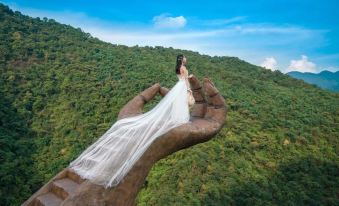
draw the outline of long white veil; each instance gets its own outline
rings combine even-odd
[[[189,110],[187,92],[187,86],[184,79],[179,77],[178,81],[175,85],[160,101],[153,109],[143,114],[118,120],[95,142],[91,145],[76,159],[70,163],[69,167],[82,177],[100,185],[107,187],[116,186],[123,178],[151,144],[155,139],[173,128],[185,123],[189,122]]]

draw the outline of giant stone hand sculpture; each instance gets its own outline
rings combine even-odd
[[[77,205],[81,206],[92,205],[122,205],[124,206],[135,205],[135,199],[153,165],[159,160],[177,151],[209,140],[219,132],[224,125],[227,111],[224,99],[212,82],[208,78],[204,78],[202,88],[196,77],[192,76],[189,80],[196,103],[191,112],[191,123],[187,123],[173,129],[155,140],[120,183],[115,187],[106,189],[99,185],[94,184],[87,180],[82,179],[75,173],[71,170],[67,168],[62,171],[52,179],[22,205]],[[149,101],[158,93],[163,96],[168,92],[168,89],[162,87],[157,83],[142,92],[127,103],[121,110],[117,118],[120,119],[136,115],[141,113],[145,103]],[[206,100],[205,93],[208,97]]]

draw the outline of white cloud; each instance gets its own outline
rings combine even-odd
[[[219,26],[233,23],[242,21],[247,18],[244,16],[238,16],[234,17],[225,19],[218,19],[202,20],[196,20],[195,22],[198,24],[209,26]]]
[[[275,58],[271,57],[267,57],[260,65],[260,66],[264,67],[273,71],[277,69],[277,62]]]
[[[316,71],[316,64],[308,60],[308,57],[306,55],[302,55],[300,60],[291,60],[290,62],[290,66],[288,68],[287,72],[292,71],[306,72],[310,72],[315,73]]]
[[[328,30],[314,29],[309,29],[301,27],[289,25],[276,25],[261,23],[257,23],[255,24],[240,24],[234,27],[235,30],[243,34],[273,34],[294,35],[300,35],[304,38],[317,34],[322,34],[328,32]]]
[[[182,28],[186,26],[187,22],[186,18],[182,16],[172,17],[171,17],[166,14],[161,14],[163,15],[155,16],[153,19],[154,26],[160,28]]]

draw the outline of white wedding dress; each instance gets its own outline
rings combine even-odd
[[[189,86],[185,81],[188,76],[183,76],[177,75],[179,79],[175,85],[160,101],[154,108],[147,112],[139,115],[118,120],[95,142],[91,145],[76,159],[70,163],[69,168],[73,169],[78,174],[83,178],[88,179],[92,182],[107,187],[115,186],[120,182],[155,139],[173,128],[189,122],[189,116],[188,95],[187,90]]]

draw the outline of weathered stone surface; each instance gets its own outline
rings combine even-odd
[[[46,206],[44,205],[53,206],[57,206],[61,204],[62,203],[62,199],[58,198],[57,196],[52,193],[48,193],[43,195],[42,195],[37,198],[37,205],[39,205]]]
[[[214,85],[208,78],[204,78],[202,87],[195,76],[189,79],[196,103],[193,107],[191,113],[191,122],[180,126],[171,130],[167,133],[156,139],[119,184],[115,187],[106,189],[102,186],[91,183],[90,181],[81,179],[76,173],[67,168],[63,170],[26,201],[23,205],[37,205],[38,198],[46,197],[62,199],[60,205],[71,206],[77,205],[82,206],[96,205],[100,206],[107,205],[122,205],[126,206],[135,205],[135,199],[153,165],[159,160],[177,151],[209,140],[218,133],[224,125],[227,111],[226,107],[225,100]],[[164,96],[169,90],[161,86],[157,83],[142,92],[127,103],[121,110],[118,117],[120,119],[136,115],[141,113],[145,103],[150,100],[157,94]],[[62,183],[68,187],[58,194],[49,194],[53,191],[53,185],[56,185]],[[71,178],[75,182],[69,182]]]

